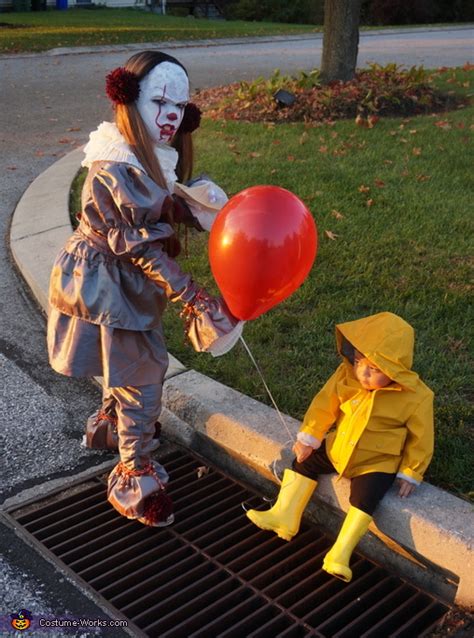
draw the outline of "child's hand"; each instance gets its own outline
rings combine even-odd
[[[405,498],[409,496],[416,489],[416,485],[413,484],[403,479],[397,479],[397,483],[400,487],[398,495],[402,498]]]
[[[313,451],[313,447],[306,445],[297,440],[293,447],[293,451],[295,454],[297,462],[302,462],[306,460],[311,454]]]

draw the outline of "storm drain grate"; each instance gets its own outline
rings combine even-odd
[[[105,483],[97,477],[58,495],[54,501],[14,510],[9,513],[48,555],[58,560],[103,598],[111,611],[128,620],[139,635],[164,638],[293,638],[316,636],[330,638],[411,638],[422,636],[437,624],[448,610],[447,606],[356,553],[352,558],[353,580],[348,585],[321,570],[322,560],[333,541],[305,521],[299,534],[289,543],[258,529],[246,518],[241,506],[242,501],[253,507],[261,505],[260,496],[213,468],[199,477],[203,461],[187,452],[175,450],[160,458],[170,474],[170,493],[175,504],[176,522],[169,528],[153,529],[122,517],[106,502]]]

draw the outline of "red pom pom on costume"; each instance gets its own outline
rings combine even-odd
[[[129,71],[122,67],[118,67],[106,76],[106,92],[111,101],[117,104],[127,104],[136,101],[139,95],[140,89],[138,77],[132,72]]]
[[[186,105],[184,112],[184,116],[178,131],[185,133],[191,133],[195,130],[200,126],[201,118],[201,111],[198,106],[191,102]]]

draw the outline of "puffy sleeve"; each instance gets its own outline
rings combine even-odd
[[[92,179],[91,194],[96,210],[100,212],[109,249],[117,256],[127,259],[157,285],[161,287],[169,300],[173,302],[180,301],[186,306],[182,316],[186,321],[186,331],[195,349],[199,351],[207,351],[212,343],[233,331],[238,322],[229,311],[224,301],[208,294],[186,273],[182,271],[178,263],[165,252],[162,241],[174,235],[173,227],[162,220],[169,206],[173,206],[173,201],[166,190],[160,188],[144,173],[131,165],[109,163],[97,170]]]
[[[339,414],[340,401],[337,390],[337,383],[343,379],[345,366],[342,363],[335,372],[329,379],[323,387],[316,395],[312,401],[304,417],[300,432],[305,433],[321,441],[329,429],[336,421]]]
[[[96,224],[100,233],[105,235],[110,249],[114,254],[121,256],[138,254],[151,242],[167,239],[173,235],[173,229],[166,221],[166,213],[174,205],[168,191],[160,187],[142,171],[131,165],[123,163],[101,162],[96,165],[90,176],[90,188],[84,191],[89,200],[82,203],[85,213],[90,218],[88,203],[97,214]]]
[[[397,476],[417,484],[423,480],[423,476],[432,458],[434,447],[433,393],[429,391],[428,395],[422,400],[414,412],[408,420],[406,424],[408,432],[399,469]]]

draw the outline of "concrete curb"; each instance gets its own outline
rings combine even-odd
[[[162,420],[166,437],[184,444],[201,453],[212,453],[214,459],[233,475],[255,484],[268,493],[276,493],[274,473],[289,465],[291,454],[286,433],[281,427],[275,410],[184,366],[170,355],[170,366],[164,388]],[[360,545],[364,552],[376,562],[391,566],[399,573],[445,600],[467,608],[474,608],[474,575],[472,552],[474,529],[471,504],[426,483],[418,489],[415,497],[401,501],[393,490],[383,501],[370,528],[373,534],[367,535]],[[10,240],[12,252],[17,265],[41,306],[46,312],[49,275],[55,255],[71,232],[68,213],[68,204],[70,184],[80,164],[83,152],[79,149],[70,153],[50,167],[31,184],[18,204],[13,217]],[[348,507],[349,481],[326,475],[320,482],[308,510],[308,516],[333,535]],[[284,415],[289,430],[296,434],[300,423]]]

